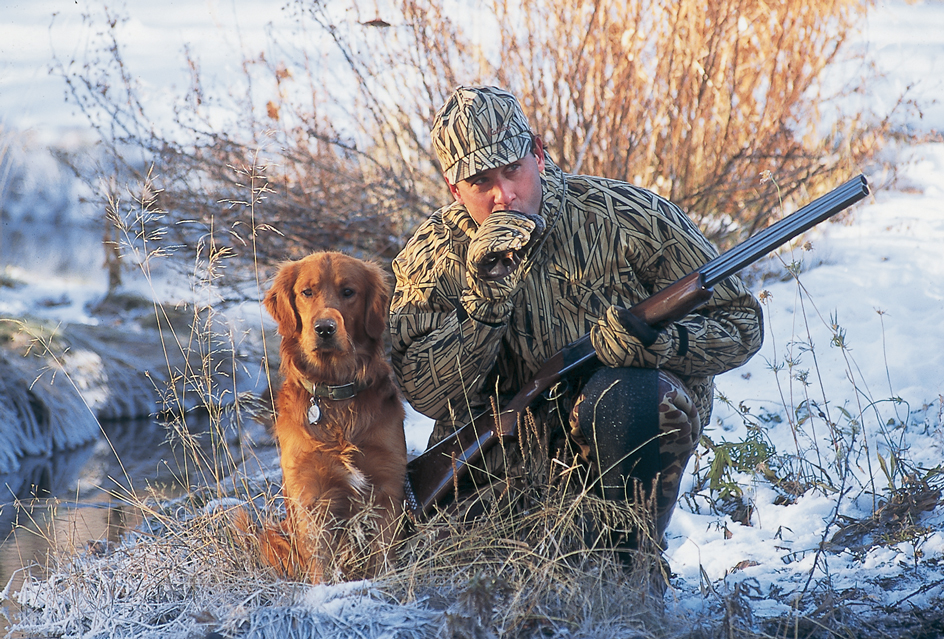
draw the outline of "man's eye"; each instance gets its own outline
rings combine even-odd
[[[301,294],[306,297],[312,297],[313,293],[311,288],[306,288],[301,291]]]

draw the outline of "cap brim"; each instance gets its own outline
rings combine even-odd
[[[445,171],[445,177],[452,185],[484,171],[503,166],[517,161],[524,157],[530,152],[532,145],[532,138],[530,133],[523,133],[505,138],[498,142],[487,147],[477,149],[461,158]]]

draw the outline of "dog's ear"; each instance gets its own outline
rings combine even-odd
[[[294,290],[294,286],[299,270],[299,262],[286,262],[282,266],[276,276],[272,286],[264,298],[264,304],[269,313],[277,321],[279,334],[285,337],[294,335],[301,331],[301,319],[296,308]]]
[[[365,329],[369,337],[376,340],[381,339],[387,327],[388,309],[390,298],[386,273],[378,266],[370,264],[368,269],[369,275],[371,296],[367,301],[366,308]]]

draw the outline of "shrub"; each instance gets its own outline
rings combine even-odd
[[[160,207],[172,217],[167,242],[195,247],[212,233],[242,260],[269,263],[329,246],[384,259],[394,256],[417,223],[448,198],[427,135],[434,112],[458,84],[493,83],[515,91],[552,156],[564,169],[628,180],[654,189],[681,204],[712,238],[724,244],[763,226],[777,199],[809,199],[870,163],[894,128],[893,115],[880,120],[863,113],[828,124],[826,106],[865,90],[869,76],[829,93],[823,71],[838,63],[868,4],[854,0],[820,0],[810,3],[723,0],[718,3],[532,0],[523,3],[477,0],[459,10],[443,0],[397,0],[373,20],[331,4],[298,0],[283,9],[292,29],[270,32],[269,49],[241,60],[241,77],[228,78],[225,91],[207,85],[198,60],[187,52],[191,86],[173,98],[170,117],[158,118],[122,59],[123,18],[106,10],[86,17],[97,44],[85,61],[61,61],[56,68],[104,142],[103,161],[86,176],[108,176],[110,199],[127,184],[144,184],[151,165]],[[757,176],[773,167],[779,176],[780,194],[773,186],[759,187]],[[249,184],[252,202],[236,196]]]

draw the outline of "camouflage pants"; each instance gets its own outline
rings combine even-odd
[[[637,501],[641,498],[651,498],[656,539],[661,539],[676,504],[685,467],[700,437],[700,422],[697,409],[686,388],[674,375],[665,371],[627,368],[606,368],[598,371],[587,382],[576,399],[570,414],[570,435],[579,450],[578,456],[592,467],[600,479],[600,490],[605,498]]]
[[[700,436],[700,423],[697,409],[687,389],[674,375],[661,370],[626,368],[602,368],[572,387],[563,387],[551,393],[549,401],[528,415],[520,426],[518,442],[497,446],[486,454],[481,466],[457,486],[454,505],[467,518],[481,512],[489,505],[519,501],[522,509],[540,497],[542,486],[561,485],[574,477],[573,471],[578,465],[585,469],[583,480],[599,481],[604,498],[638,502],[640,497],[653,496],[651,509],[656,540],[661,539],[677,500],[683,472]]]

